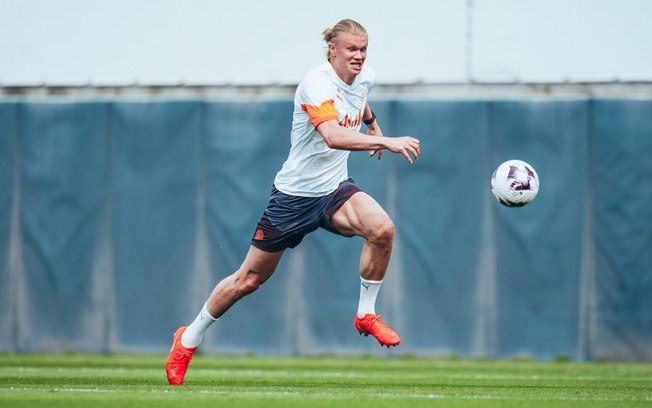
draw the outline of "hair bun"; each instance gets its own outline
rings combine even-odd
[[[333,36],[333,28],[329,27],[330,28],[326,28],[323,32],[323,37],[324,41],[328,43],[329,42],[332,40]]]

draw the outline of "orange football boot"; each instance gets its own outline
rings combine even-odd
[[[182,385],[189,364],[197,347],[189,348],[183,346],[181,342],[181,338],[187,327],[182,325],[174,334],[173,339],[173,344],[166,362],[166,371],[169,384],[174,385]]]
[[[382,346],[397,346],[400,342],[400,338],[397,333],[396,333],[381,320],[379,315],[369,313],[360,319],[356,314],[354,322],[354,325],[361,335],[367,336],[370,334],[376,338]]]

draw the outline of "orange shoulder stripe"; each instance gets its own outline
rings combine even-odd
[[[316,129],[319,124],[329,120],[333,120],[338,121],[338,116],[334,104],[334,99],[329,99],[322,103],[321,105],[317,106],[306,104],[302,104],[301,107],[308,115],[312,124]]]

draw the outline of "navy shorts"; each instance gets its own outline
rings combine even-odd
[[[284,194],[273,187],[268,205],[259,221],[251,243],[254,246],[267,252],[276,252],[295,247],[301,242],[305,235],[318,229],[322,228],[339,235],[343,235],[331,225],[331,215],[336,211],[355,193],[362,190],[355,185],[353,179],[349,178],[340,183],[336,190],[327,196],[319,197],[303,197]]]

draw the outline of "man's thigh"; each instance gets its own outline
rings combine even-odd
[[[390,217],[375,199],[365,192],[361,191],[350,197],[331,217],[331,224],[344,235],[353,236],[361,236],[367,238],[371,231],[381,225],[391,221]]]

